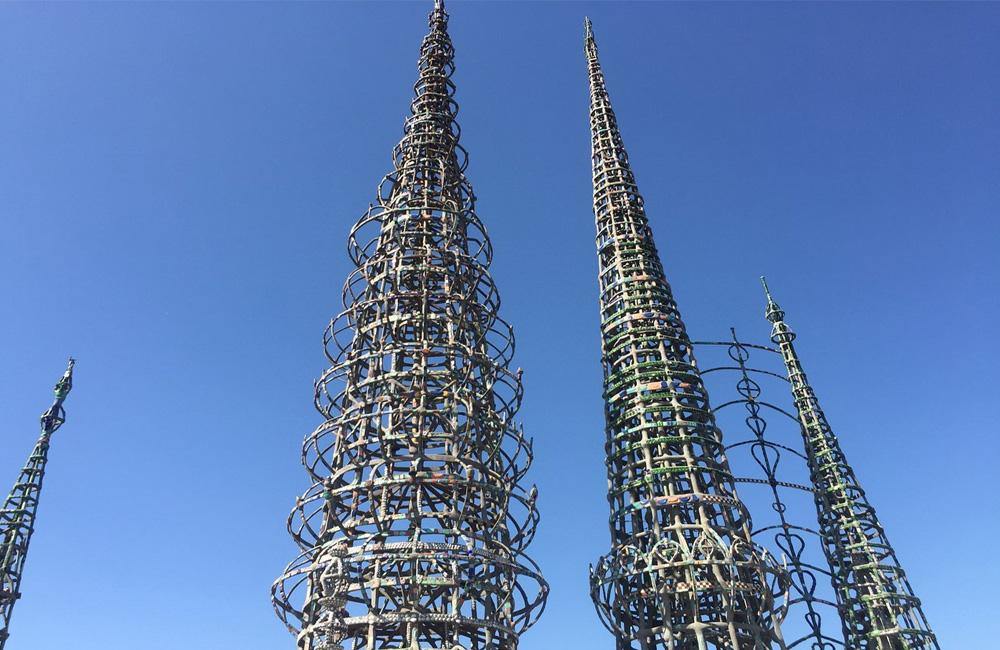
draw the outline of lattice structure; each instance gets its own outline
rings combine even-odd
[[[704,353],[721,365],[703,368],[701,373],[706,382],[717,380],[713,393],[717,401],[713,410],[719,423],[742,419],[742,426],[726,427],[728,443],[726,451],[741,486],[742,497],[754,515],[753,540],[782,559],[789,575],[787,611],[782,623],[782,635],[788,649],[833,650],[844,647],[840,618],[830,584],[831,575],[826,564],[819,535],[814,522],[813,490],[809,481],[806,455],[800,450],[801,438],[798,418],[783,405],[773,401],[778,394],[788,400],[788,378],[768,369],[771,365],[782,364],[780,352],[775,348],[741,341],[733,328],[731,341],[695,341],[693,345],[704,363]],[[787,426],[769,426],[769,417]],[[720,390],[723,379],[735,383]]]
[[[666,279],[605,86],[590,21],[586,21],[585,52],[589,68],[594,197],[597,236],[607,434],[606,444],[612,549],[591,571],[592,595],[602,621],[615,636],[617,650],[759,649],[781,644],[773,612],[773,579],[784,575],[751,541],[751,519],[737,492],[686,330]]]
[[[767,299],[766,317],[773,325],[771,339],[781,349],[801,426],[813,485],[820,532],[842,615],[847,646],[853,650],[896,650],[939,649],[938,643],[878,518],[851,468],[806,376],[793,345],[795,334],[784,321],[785,314],[774,301],[764,282]]]
[[[296,635],[300,650],[387,650],[391,649],[512,650],[543,609],[547,587],[536,566],[524,553],[537,525],[536,490],[521,487],[532,458],[532,445],[513,420],[522,398],[521,371],[509,371],[515,344],[512,330],[498,315],[499,295],[488,271],[493,249],[475,210],[475,196],[466,178],[467,154],[460,144],[452,79],[454,54],[443,4],[436,2],[421,50],[418,82],[402,140],[394,151],[394,169],[379,186],[378,198],[350,232],[349,251],[356,268],[344,286],[345,311],[331,322],[324,339],[332,366],[317,382],[316,405],[326,419],[304,442],[303,463],[314,483],[293,509],[288,526],[302,552],[272,589],[277,613]]]
[[[41,415],[41,434],[18,478],[0,510],[0,533],[2,537],[0,548],[0,637],[0,650],[4,648],[9,635],[9,629],[14,605],[21,595],[20,589],[27,552],[33,534],[39,499],[46,467],[51,436],[65,421],[64,401],[71,390],[74,360],[70,359],[65,373],[56,384],[54,403]]]

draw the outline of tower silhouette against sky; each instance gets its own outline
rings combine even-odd
[[[851,468],[806,376],[793,344],[796,335],[784,321],[785,313],[773,299],[765,281],[761,278],[767,298],[766,317],[773,325],[771,339],[781,350],[802,430],[815,498],[820,535],[831,570],[833,584],[843,621],[846,646],[854,650],[898,650],[939,649],[938,644],[921,609],[921,603],[914,593],[878,518]]]
[[[784,576],[751,541],[751,517],[737,495],[719,431],[691,349],[691,343],[664,273],[608,95],[590,20],[586,20],[585,53],[589,69],[594,201],[596,219],[606,418],[606,462],[609,484],[611,551],[592,568],[591,589],[601,619],[616,638],[616,650],[760,649],[781,645],[773,611],[772,580]]]
[[[41,415],[41,434],[19,475],[0,512],[0,533],[2,540],[0,547],[0,626],[0,650],[4,648],[7,640],[14,606],[21,595],[20,589],[27,552],[34,529],[40,495],[47,463],[51,436],[65,421],[64,401],[71,390],[74,360],[70,359],[65,373],[56,384],[54,403]]]
[[[302,551],[272,589],[277,612],[295,634],[300,650],[383,650],[387,649],[512,650],[543,608],[548,589],[535,564],[523,553],[537,526],[536,490],[522,487],[532,456],[531,444],[513,420],[522,398],[521,371],[509,369],[514,349],[513,330],[498,316],[499,296],[488,270],[492,257],[491,243],[475,211],[475,195],[464,174],[468,155],[459,143],[452,46],[443,2],[437,1],[429,18],[430,30],[421,47],[415,93],[402,139],[393,152],[394,168],[379,186],[377,198],[350,232],[349,253],[356,267],[344,285],[344,311],[330,323],[324,338],[331,366],[317,382],[316,405],[326,420],[304,441],[303,462],[314,484],[297,502],[289,521],[290,531]]]

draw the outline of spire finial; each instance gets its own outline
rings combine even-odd
[[[770,292],[765,276],[760,276],[760,280],[764,289],[767,300],[767,304],[765,314],[766,318],[773,323],[784,320],[784,312],[774,300]]]
[[[597,48],[593,30],[592,23],[589,17],[585,17],[585,39],[584,44],[585,54],[591,59],[597,59]]]
[[[448,15],[445,9],[444,0],[434,0],[433,8],[429,16],[430,21],[432,25],[439,24],[442,22],[447,20]]]
[[[770,293],[766,278],[764,275],[760,276],[760,280],[764,289],[767,298],[769,302],[773,302],[773,299]]]

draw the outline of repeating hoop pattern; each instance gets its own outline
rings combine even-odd
[[[511,327],[499,317],[500,296],[488,270],[493,254],[488,236],[475,211],[475,195],[465,176],[468,155],[460,145],[452,80],[454,54],[442,2],[430,14],[430,32],[422,44],[415,95],[401,141],[393,151],[394,169],[379,185],[377,198],[351,230],[347,251],[356,268],[344,284],[344,310],[327,327],[323,340],[331,366],[316,383],[316,407],[326,420],[304,440],[302,462],[314,484],[295,504],[288,527],[301,552],[275,584],[272,597],[279,616],[297,636],[300,650],[375,650],[431,648],[445,650],[516,650],[520,636],[543,611],[548,588],[536,564],[525,554],[538,525],[537,491],[521,486],[532,460],[532,444],[514,420],[523,396],[520,370],[510,371],[515,341]]]
[[[730,414],[730,409],[735,409],[734,419],[742,417],[745,429],[742,436],[733,429],[726,429],[735,439],[727,444],[726,451],[734,464],[744,456],[749,456],[747,473],[736,477],[736,482],[765,491],[773,513],[769,518],[761,518],[760,509],[755,510],[757,528],[751,534],[761,546],[772,549],[782,561],[788,573],[788,584],[782,628],[783,639],[789,649],[834,650],[845,647],[840,631],[839,613],[829,586],[831,572],[816,561],[822,562],[821,540],[813,522],[811,486],[791,480],[807,473],[805,453],[782,442],[770,432],[765,410],[788,423],[789,434],[798,438],[798,419],[784,407],[768,401],[760,382],[769,379],[787,388],[788,380],[784,375],[762,368],[760,362],[751,365],[751,355],[767,355],[766,361],[780,362],[780,353],[776,348],[748,343],[737,338],[735,330],[730,341],[694,341],[695,349],[713,352],[726,364],[703,369],[702,375],[730,379],[734,374],[736,398],[717,405],[713,410],[719,418]],[[764,504],[750,499],[751,508]]]

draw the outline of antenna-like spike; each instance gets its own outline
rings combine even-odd
[[[767,298],[769,302],[773,300],[766,280],[766,276],[760,276],[760,280],[764,289]]]
[[[760,278],[765,291],[767,302],[765,316],[769,321],[773,322],[784,319],[784,313],[773,298],[769,290],[765,277],[761,276]]]
[[[584,48],[585,54],[588,60],[596,61],[598,56],[598,51],[591,21],[589,18],[585,18],[585,31]]]

